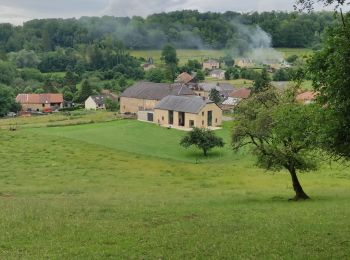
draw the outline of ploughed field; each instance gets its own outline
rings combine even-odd
[[[285,259],[344,259],[350,257],[350,172],[348,168],[326,165],[316,173],[301,174],[300,179],[306,192],[312,197],[311,201],[294,203],[287,200],[294,195],[289,177],[285,172],[272,174],[256,168],[252,157],[248,152],[232,153],[230,147],[230,123],[216,133],[226,140],[226,148],[214,150],[207,160],[195,149],[186,150],[178,145],[180,139],[185,133],[135,121],[115,119],[111,122],[45,128],[42,117],[39,125],[25,123],[19,118],[16,131],[0,130],[0,259],[102,259],[106,258],[117,259],[186,259],[193,258],[232,259],[236,258]],[[6,126],[6,121],[0,121],[0,125]],[[55,116],[48,118],[52,124]],[[62,115],[56,115],[62,121]]]

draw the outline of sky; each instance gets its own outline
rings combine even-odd
[[[105,15],[122,16],[132,16],[136,15],[144,17],[153,13],[165,12],[177,10],[194,9],[201,11],[223,12],[228,11],[234,11],[241,12],[278,10],[285,11],[293,11],[294,0],[166,0],[93,0],[37,0],[0,0],[0,23],[7,22],[18,25],[20,25],[24,22],[32,19],[49,18],[69,18],[73,17],[78,18],[82,16],[101,16]],[[318,10],[323,9],[322,5],[317,7]]]

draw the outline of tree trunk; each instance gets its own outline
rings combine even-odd
[[[301,200],[307,200],[311,198],[304,192],[302,187],[298,179],[295,168],[290,168],[289,171],[291,175],[292,178],[293,188],[296,194],[294,198],[292,200],[298,201]]]
[[[207,150],[205,149],[203,149],[204,156],[207,157]]]

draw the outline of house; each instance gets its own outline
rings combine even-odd
[[[314,102],[317,95],[317,93],[312,91],[308,91],[301,93],[296,96],[296,100],[299,102],[300,102],[304,104],[310,104]]]
[[[203,62],[203,70],[212,70],[219,69],[220,67],[220,62],[216,60],[210,59],[208,60]]]
[[[146,64],[142,64],[142,69],[143,67],[144,71],[148,71],[157,67],[153,64],[149,63],[144,63]]]
[[[226,100],[222,103],[221,108],[225,111],[232,111],[234,107],[238,105],[240,101],[244,100],[242,99],[247,99],[250,95],[251,94],[251,90],[246,88],[242,88],[240,89],[234,90],[234,91],[230,93]]]
[[[63,102],[64,102],[62,94],[44,93],[46,94],[18,94],[16,98],[16,101],[21,104],[22,108],[22,111],[29,111],[27,112],[36,111],[48,111],[57,110],[63,107]]]
[[[239,59],[235,59],[235,65],[242,68],[252,68],[256,67],[256,65],[252,59],[246,58],[237,58]]]
[[[178,96],[187,95],[192,95],[196,94],[187,86],[182,84],[174,83],[176,84],[161,83],[143,82],[139,82],[126,89],[122,94],[120,98],[120,112],[124,114],[136,114],[140,111],[146,111],[153,110],[157,103],[167,96],[172,95]]]
[[[210,93],[212,89],[215,89],[219,91],[221,96],[225,99],[226,98],[227,98],[230,93],[235,90],[234,86],[228,83],[204,83],[206,82],[202,83],[194,84],[190,85],[191,89],[199,96],[207,98],[209,98]]]
[[[162,126],[186,129],[190,129],[194,127],[205,128],[215,128],[221,126],[222,122],[222,111],[215,103],[211,101],[198,96],[177,96],[169,95],[164,98],[155,106],[154,111],[154,122]]]
[[[106,100],[109,99],[113,101],[119,100],[118,99],[118,97],[114,95],[110,94],[101,94],[103,95],[98,95],[90,96],[85,102],[85,109],[87,110],[91,110],[106,109]]]
[[[194,82],[194,77],[186,72],[181,73],[176,79],[175,82],[178,83],[188,84],[189,83]]]
[[[210,77],[220,79],[225,79],[225,71],[223,70],[218,69],[211,71],[209,74]]]

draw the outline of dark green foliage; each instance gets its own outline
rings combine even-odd
[[[226,80],[237,79],[241,77],[242,76],[239,68],[235,67],[232,67],[228,68],[225,72],[225,78]]]
[[[173,65],[177,65],[178,64],[178,60],[176,50],[172,45],[168,44],[162,48],[161,59],[167,66]]]
[[[292,77],[290,70],[286,69],[285,69],[281,68],[283,69],[278,69],[273,75],[273,81],[289,81],[293,78]]]
[[[11,89],[7,86],[0,84],[0,117],[6,116],[8,112],[15,112],[19,111],[19,107],[18,103],[16,103],[14,95]]]
[[[205,74],[202,70],[198,70],[196,73],[196,77],[194,78],[198,81],[202,81],[205,80]]]
[[[209,97],[211,101],[212,101],[216,104],[219,104],[221,102],[221,98],[220,93],[219,91],[215,89],[211,89],[210,94],[209,92]]]
[[[329,30],[322,50],[316,53],[309,62],[309,73],[311,76],[315,90],[319,93],[317,102],[324,107],[330,114],[321,125],[324,127],[325,133],[324,137],[326,137],[323,143],[323,147],[332,152],[343,157],[350,158],[350,69],[350,14],[347,14],[344,20],[345,25],[339,25]]]
[[[159,68],[153,68],[146,72],[145,78],[146,80],[151,82],[160,83],[166,81],[165,74],[164,70]]]
[[[119,102],[117,100],[113,100],[109,98],[107,100],[106,98],[105,105],[107,110],[114,111],[118,111],[119,109]]]
[[[295,91],[288,91],[282,95],[273,89],[269,89],[258,93],[245,101],[241,102],[236,111],[237,115],[237,123],[234,127],[232,137],[232,143],[234,150],[238,150],[245,146],[249,146],[257,158],[258,165],[268,170],[279,170],[284,168],[289,171],[293,180],[293,186],[296,193],[295,200],[309,198],[303,191],[297,177],[297,171],[305,171],[314,170],[317,165],[315,158],[315,150],[317,142],[317,134],[319,126],[315,117],[323,111],[317,106],[300,104],[295,101]]]
[[[89,96],[93,95],[94,92],[92,87],[89,81],[88,80],[84,80],[81,86],[81,89],[79,97],[77,101],[80,102],[84,102]]]
[[[33,50],[29,51],[28,51],[24,49],[18,52],[13,52],[8,54],[9,60],[14,63],[17,67],[22,68],[37,68],[37,67],[40,62],[40,60],[38,56]]]
[[[5,85],[10,85],[14,79],[17,73],[16,68],[13,64],[6,62],[4,62],[0,61],[0,83],[7,84]]]
[[[299,57],[300,56],[293,54],[295,55],[292,55],[286,58],[286,61],[289,63],[293,64]]]
[[[216,147],[222,147],[224,146],[224,142],[222,138],[215,135],[214,132],[208,129],[195,128],[185,136],[181,139],[180,145],[186,148],[191,147],[189,146],[195,145],[195,146],[203,151],[204,156],[207,156],[209,151],[213,148]]]
[[[271,85],[271,80],[269,74],[268,75],[267,69],[264,68],[261,72],[259,76],[255,79],[253,86],[253,91],[256,93],[261,92],[268,89]]]

